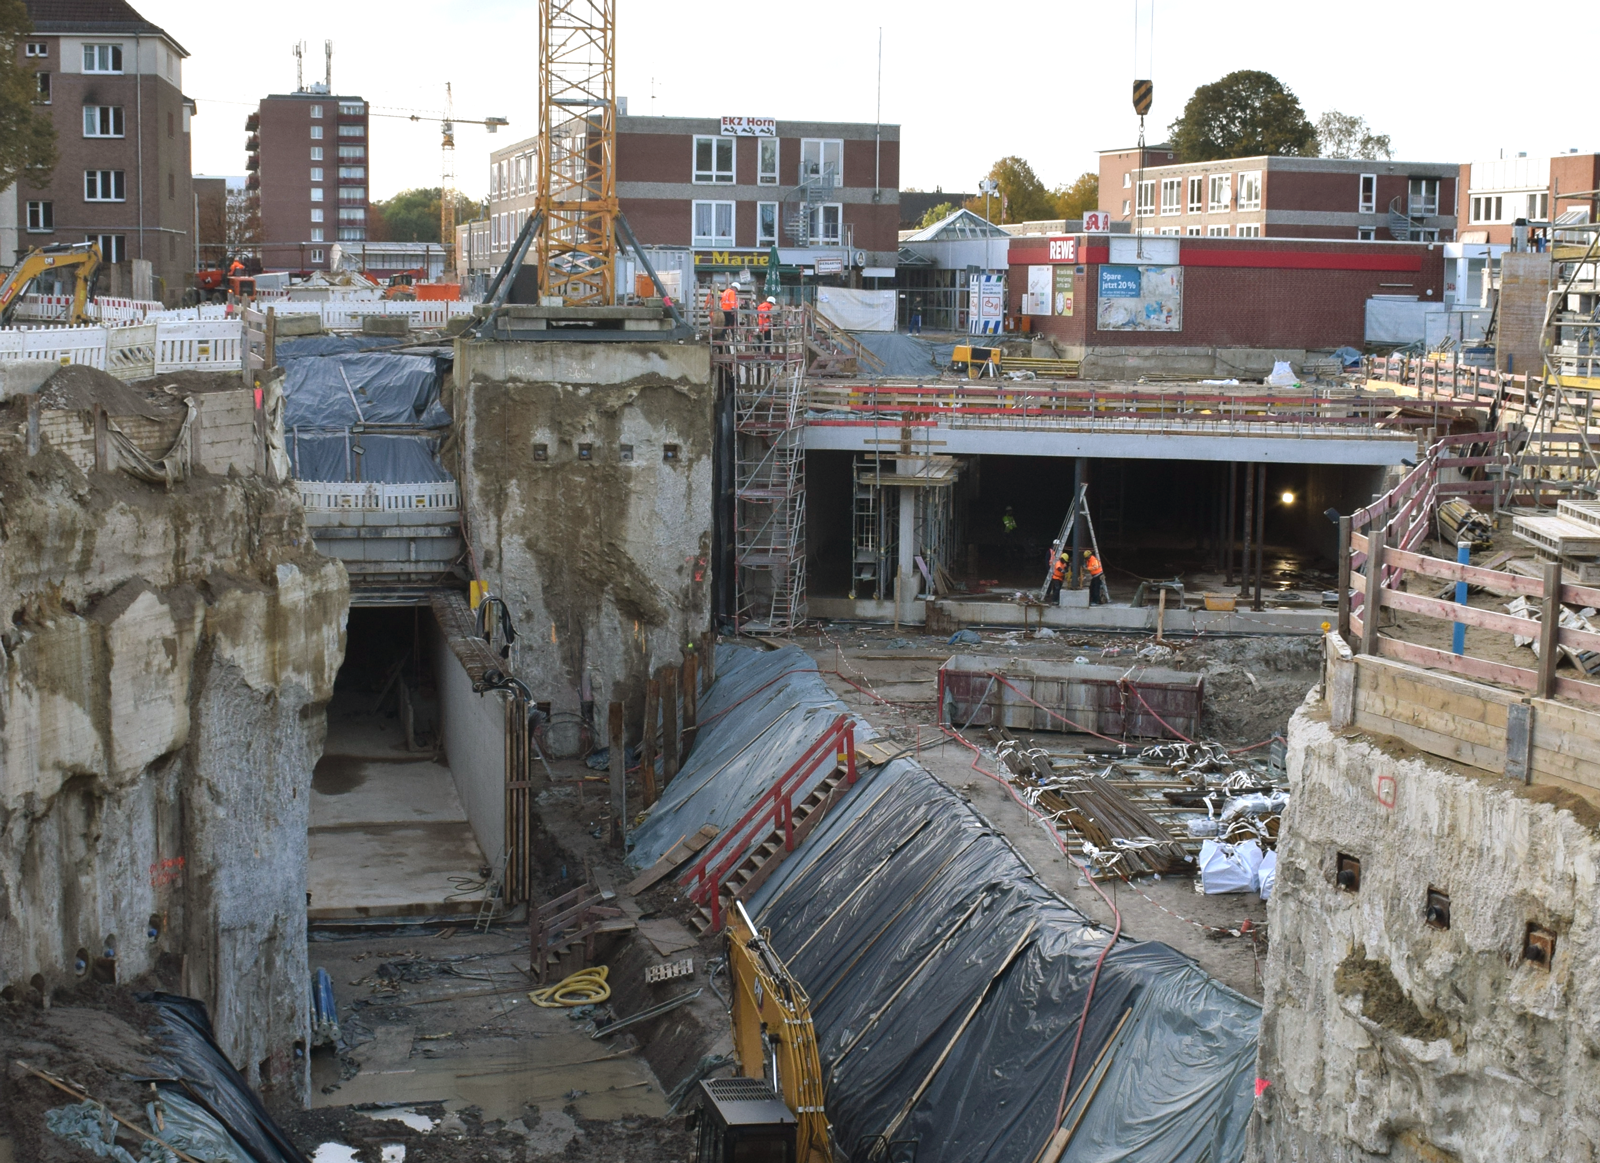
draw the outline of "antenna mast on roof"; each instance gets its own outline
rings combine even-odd
[[[296,61],[296,92],[305,92],[303,77],[303,58],[306,45],[303,40],[295,44],[292,51]]]
[[[331,39],[325,41],[325,84],[329,95],[333,92],[331,81],[331,64],[333,52],[332,43]]]

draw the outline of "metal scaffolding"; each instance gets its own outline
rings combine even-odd
[[[733,396],[735,623],[741,633],[784,634],[805,621],[805,533],[806,511],[804,444],[805,321],[803,308],[781,307],[772,311],[770,329],[761,329],[755,310],[739,310],[713,333],[712,355],[724,388]]]
[[[538,254],[541,296],[558,296],[568,306],[611,306],[613,299],[617,206],[615,182],[615,0],[540,0]]]

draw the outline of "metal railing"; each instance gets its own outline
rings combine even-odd
[[[392,484],[388,483],[296,481],[303,507],[314,512],[353,510],[393,512],[413,510],[437,514],[442,518],[459,508],[459,492],[457,482],[449,481]]]

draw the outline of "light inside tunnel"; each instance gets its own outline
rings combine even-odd
[[[1285,505],[1290,505],[1294,503],[1295,499],[1295,494],[1291,491],[1286,490],[1280,495],[1281,502]]]

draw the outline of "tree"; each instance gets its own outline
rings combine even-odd
[[[4,190],[20,178],[26,178],[31,185],[42,186],[47,183],[57,161],[56,132],[48,113],[42,113],[34,103],[39,92],[34,70],[23,63],[22,43],[33,28],[23,0],[0,0],[0,190]]]
[[[224,205],[224,237],[227,255],[232,258],[244,253],[259,253],[259,247],[262,240],[258,197],[243,189],[227,189]]]
[[[920,228],[926,228],[935,224],[956,211],[956,207],[951,203],[947,201],[938,204],[926,210],[920,224]]]
[[[1093,172],[1084,172],[1072,183],[1057,186],[1051,195],[1055,204],[1055,216],[1066,220],[1079,219],[1087,212],[1097,209],[1099,204],[1098,175]]]
[[[1392,159],[1390,135],[1372,133],[1364,118],[1329,110],[1321,116],[1316,125],[1316,132],[1322,156],[1331,158]]]
[[[1002,224],[1045,219],[1054,216],[1055,206],[1052,196],[1027,162],[1019,157],[1010,156],[1001,159],[992,166],[987,176],[998,183],[999,190],[987,200],[990,219]],[[985,197],[981,194],[965,202],[965,207],[981,216],[985,215]]]
[[[374,241],[439,242],[441,191],[439,187],[404,190],[386,201],[372,203],[369,215],[369,238]],[[482,206],[456,191],[456,222],[463,223],[476,219],[482,212]]]
[[[1269,73],[1242,69],[1197,89],[1186,104],[1183,114],[1169,129],[1171,142],[1180,159],[1187,162],[1255,156],[1318,156],[1318,136],[1295,95]]]

